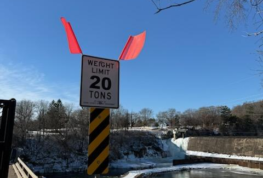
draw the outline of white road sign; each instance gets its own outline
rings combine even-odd
[[[81,81],[80,102],[80,106],[90,107],[113,108],[119,108],[119,67],[120,69],[119,61],[115,60],[105,59],[91,56],[83,55],[82,58]]]

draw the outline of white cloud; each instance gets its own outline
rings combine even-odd
[[[73,84],[61,84],[49,82],[45,82],[45,74],[38,72],[36,68],[32,67],[25,67],[20,64],[14,64],[10,63],[6,65],[0,64],[0,99],[9,99],[14,98],[19,101],[19,100],[26,99],[34,101],[41,100],[46,100],[48,101],[60,99],[64,102],[69,103],[73,103],[76,107],[78,104],[79,96],[79,85],[75,87]]]

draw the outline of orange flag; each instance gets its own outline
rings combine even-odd
[[[82,51],[79,45],[73,30],[69,22],[68,23],[64,17],[62,17],[61,20],[64,26],[67,36],[69,48],[71,53],[74,54],[82,54]]]
[[[142,49],[144,45],[146,36],[146,31],[144,31],[144,32],[138,35],[134,36],[130,36],[121,54],[119,58],[119,60],[129,60],[134,59],[138,56]]]

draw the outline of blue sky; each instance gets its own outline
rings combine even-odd
[[[41,1],[30,0],[26,1],[4,1],[0,4],[0,99],[14,98],[18,99],[43,100],[61,99],[65,102],[72,103],[77,107],[79,102],[81,55],[70,54],[64,29],[59,17],[65,17],[71,24],[84,54],[114,59],[117,59],[130,34],[135,36],[145,30],[147,31],[146,42],[143,50],[137,59],[130,61],[121,61],[120,86],[120,103],[130,111],[138,111],[145,107],[153,109],[155,114],[169,108],[174,108],[180,112],[190,108],[195,109],[204,106],[212,106],[225,105],[232,107],[247,101],[257,101],[263,98],[261,79],[256,70],[260,69],[255,52],[259,45],[256,38],[242,36],[254,30],[253,26],[241,26],[236,30],[232,32],[226,27],[224,20],[220,19],[216,24],[213,20],[213,9],[204,11],[204,2],[195,2],[183,7],[167,10],[155,15],[156,9],[150,0],[143,1],[139,0],[119,1],[115,0],[107,1],[80,1],[76,2],[71,0]]]

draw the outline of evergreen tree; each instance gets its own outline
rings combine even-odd
[[[56,103],[54,100],[50,103],[47,114],[48,118],[48,122],[47,127],[51,129],[59,129],[64,128],[65,124],[67,121],[67,119],[65,111],[65,107],[64,107],[62,102],[59,98]]]
[[[220,109],[220,115],[224,124],[229,124],[229,119],[231,116],[231,112],[230,108],[226,106],[222,106]]]

